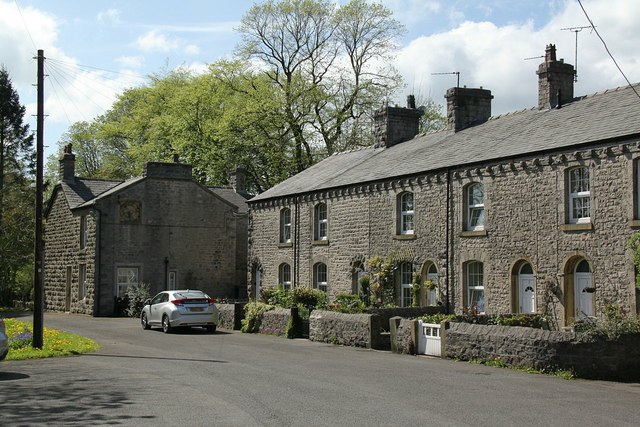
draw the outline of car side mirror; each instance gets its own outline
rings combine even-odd
[[[151,305],[151,299],[149,298],[145,300],[143,305]]]

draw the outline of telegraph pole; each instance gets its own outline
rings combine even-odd
[[[44,55],[43,50],[38,50],[37,57],[37,131],[36,135],[37,145],[36,188],[35,215],[36,215],[35,236],[35,250],[34,293],[33,330],[33,338],[32,343],[33,347],[41,349],[43,346],[43,323],[44,301],[43,271],[44,265],[42,230],[43,188],[43,142],[44,120]]]

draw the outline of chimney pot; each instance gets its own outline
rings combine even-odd
[[[75,156],[72,151],[72,144],[70,143],[65,145],[63,151],[63,155],[59,162],[59,179],[62,181],[71,181],[75,179]]]
[[[415,99],[414,95],[408,95],[407,98],[407,108],[411,109],[415,109],[416,107]]]

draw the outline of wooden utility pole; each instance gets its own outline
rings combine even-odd
[[[44,255],[42,233],[43,187],[43,151],[44,113],[44,55],[43,50],[38,50],[37,59],[37,132],[36,136],[37,142],[36,188],[35,215],[36,215],[35,234],[35,250],[34,293],[33,328],[33,338],[32,343],[33,347],[41,349],[43,346],[43,330],[44,294],[43,278],[44,274]]]

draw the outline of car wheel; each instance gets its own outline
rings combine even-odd
[[[170,333],[172,329],[170,324],[169,319],[167,315],[164,315],[162,319],[162,328],[164,333]]]
[[[141,317],[141,324],[143,329],[146,330],[150,329],[150,325],[149,325],[147,316],[145,312],[142,312]]]
[[[215,333],[216,329],[216,325],[209,325],[207,326],[206,327],[206,331],[209,333]]]

